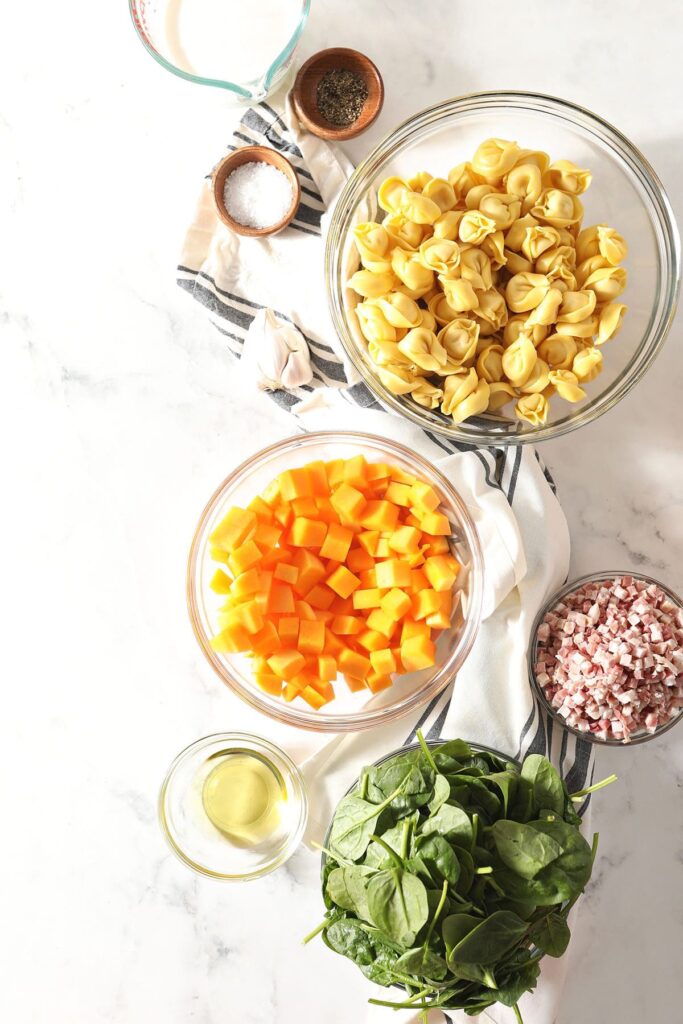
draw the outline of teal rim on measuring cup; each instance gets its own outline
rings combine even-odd
[[[138,36],[149,53],[164,68],[185,80],[226,90],[237,105],[263,100],[280,84],[292,64],[294,54],[308,17],[311,0],[250,0],[246,4],[241,0],[128,0],[131,17]],[[220,31],[220,17],[225,17],[225,33]],[[225,56],[216,57],[219,49],[224,47]],[[255,68],[247,70],[250,55]],[[216,66],[220,62],[226,65],[224,70]],[[202,56],[202,44],[207,48]]]

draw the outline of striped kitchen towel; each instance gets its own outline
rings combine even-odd
[[[462,736],[520,758],[531,752],[545,753],[554,761],[574,792],[592,779],[591,746],[558,729],[535,702],[528,682],[526,654],[530,628],[541,603],[566,580],[569,561],[569,531],[550,475],[531,447],[477,449],[424,430],[383,410],[340,351],[328,314],[323,275],[323,238],[327,215],[353,167],[327,143],[301,130],[289,104],[281,104],[281,113],[265,102],[247,110],[228,144],[228,150],[251,144],[270,146],[286,155],[298,172],[303,196],[293,224],[275,237],[258,239],[235,236],[218,220],[213,205],[209,177],[203,182],[194,220],[187,232],[178,269],[178,285],[202,305],[243,375],[246,386],[256,387],[253,358],[254,332],[269,309],[280,326],[296,327],[306,341],[311,365],[295,386],[268,391],[273,400],[292,413],[296,430],[352,429],[391,437],[427,457],[452,480],[474,516],[485,553],[484,619],[474,646],[453,687],[438,696],[411,721],[404,719],[373,731],[324,739],[309,733],[296,736],[296,748],[305,772],[313,814],[311,832],[317,840],[334,806],[363,766],[414,738],[419,727],[428,738]],[[527,1024],[547,1024],[555,1017],[567,964],[565,958],[544,967],[542,983],[524,1011]],[[514,1019],[511,1011],[498,1006],[487,1012],[488,1019],[504,1024]],[[400,1024],[414,1021],[413,1015],[401,1012],[395,1019]],[[260,332],[258,345],[269,344]]]

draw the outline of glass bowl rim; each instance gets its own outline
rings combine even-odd
[[[622,132],[600,116],[576,103],[544,93],[516,90],[494,90],[464,94],[428,107],[406,119],[382,138],[349,177],[334,206],[325,245],[324,269],[328,308],[335,332],[344,351],[364,383],[382,407],[426,429],[457,442],[492,447],[525,445],[562,436],[594,421],[617,405],[643,377],[661,351],[675,317],[681,281],[681,244],[675,216],[666,190],[647,158]],[[464,431],[457,425],[440,424],[425,420],[418,410],[400,402],[368,369],[352,341],[336,280],[343,243],[342,229],[366,188],[366,179],[377,172],[393,148],[402,146],[414,134],[447,115],[502,105],[560,117],[584,131],[591,131],[619,154],[649,198],[648,219],[658,226],[668,265],[660,288],[665,300],[656,322],[649,324],[637,351],[627,366],[604,393],[574,415],[568,415],[560,422],[543,426],[515,435],[499,435],[486,430],[476,434]]]
[[[177,754],[167,770],[160,788],[157,803],[157,815],[162,834],[176,858],[196,873],[219,881],[232,882],[250,881],[265,876],[283,865],[294,853],[301,844],[307,823],[309,811],[307,792],[301,771],[285,751],[270,740],[252,733],[236,731],[209,734],[190,743]],[[224,743],[250,743],[255,750],[279,759],[284,763],[294,783],[300,805],[299,819],[295,829],[289,834],[285,845],[279,854],[256,870],[240,874],[229,874],[215,871],[195,861],[187,855],[174,839],[169,826],[166,811],[166,799],[173,776],[182,763],[195,753],[217,742]]]
[[[570,593],[587,583],[612,580],[618,577],[627,576],[659,587],[679,608],[683,608],[683,601],[673,590],[659,580],[634,570],[602,570],[583,575],[566,583],[542,605],[535,617],[530,630],[527,658],[528,677],[534,695],[541,708],[547,712],[555,722],[568,732],[579,738],[596,745],[617,748],[627,748],[641,744],[657,738],[672,729],[683,717],[683,708],[672,718],[652,733],[639,731],[628,741],[611,738],[604,739],[589,732],[583,732],[568,724],[548,700],[536,678],[534,668],[538,629],[545,615]]]
[[[391,722],[424,705],[450,685],[470,653],[480,626],[483,601],[484,567],[483,549],[476,525],[463,499],[448,478],[424,456],[389,438],[363,432],[333,430],[309,432],[292,435],[262,449],[243,461],[228,475],[214,492],[202,511],[193,536],[187,563],[186,594],[189,617],[193,632],[205,657],[220,679],[234,693],[255,709],[280,722],[317,732],[355,732]],[[451,507],[457,511],[462,529],[471,553],[472,565],[469,575],[472,582],[468,614],[455,650],[416,699],[414,691],[396,704],[380,708],[327,716],[324,720],[313,710],[294,709],[281,700],[281,707],[262,698],[256,688],[246,688],[228,671],[212,649],[202,625],[197,605],[199,549],[208,520],[227,492],[248,476],[254,464],[281,453],[320,443],[334,443],[342,440],[381,448],[386,456],[393,454],[416,466],[416,471],[435,476]]]
[[[241,99],[247,101],[258,101],[258,97],[246,89],[235,83],[220,79],[207,78],[183,70],[165,58],[152,44],[143,29],[138,16],[138,0],[128,0],[129,11],[136,34],[149,54],[163,67],[178,77],[196,84],[212,86],[231,92]],[[262,78],[265,96],[270,88],[274,77],[279,69],[287,60],[293,52],[301,37],[310,12],[311,0],[300,0],[301,11],[297,25],[284,48],[273,61]]]

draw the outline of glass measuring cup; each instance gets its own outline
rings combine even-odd
[[[128,0],[134,26],[145,48],[163,67],[186,80],[225,89],[236,105],[260,101],[276,89],[291,67],[294,53],[308,16],[311,0]]]

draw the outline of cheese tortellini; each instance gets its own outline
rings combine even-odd
[[[470,160],[459,163],[441,177],[421,169],[407,177],[389,176],[378,188],[378,220],[356,225],[353,234],[359,262],[347,281],[348,295],[372,366],[385,389],[457,423],[480,415],[512,416],[533,427],[547,423],[552,396],[574,403],[586,398],[585,388],[603,371],[604,345],[619,333],[627,308],[619,299],[628,282],[623,263],[629,251],[619,231],[603,223],[583,227],[583,195],[591,184],[591,172],[563,159],[554,161],[544,152],[521,148],[517,142],[493,137],[482,142]],[[504,408],[514,402],[511,414]]]

